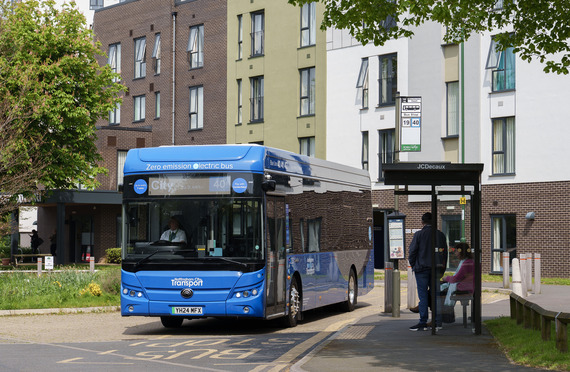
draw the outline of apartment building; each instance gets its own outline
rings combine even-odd
[[[540,253],[543,276],[570,277],[570,236],[565,221],[570,212],[570,203],[566,200],[570,187],[570,167],[565,165],[566,153],[564,142],[570,131],[564,123],[560,103],[570,99],[569,77],[543,73],[541,63],[522,61],[510,48],[501,53],[494,48],[493,33],[472,36],[464,45],[463,68],[461,68],[461,46],[443,43],[444,28],[431,22],[418,28],[413,38],[391,41],[382,47],[362,46],[345,31],[329,30],[327,36],[327,159],[369,169],[373,183],[376,266],[387,260],[386,216],[395,210],[394,186],[384,186],[381,164],[397,161],[424,162],[483,163],[482,184],[482,273],[500,274],[503,270],[501,255],[508,251],[511,259],[523,253]],[[395,152],[396,91],[402,96],[422,98],[421,121],[421,151]],[[469,242],[469,199],[464,213],[459,198],[439,196],[438,225],[446,234],[451,245],[462,238],[461,223],[462,215],[467,216],[465,236]],[[398,210],[406,215],[406,248],[410,243],[414,231],[421,228],[420,215],[430,209],[429,200],[421,196],[411,195],[398,197]],[[463,106],[464,122],[462,126],[461,84],[462,80],[464,84]],[[402,259],[400,269],[406,269]]]
[[[108,173],[98,177],[100,185],[96,191],[77,190],[71,191],[56,191],[38,210],[38,224],[46,236],[57,230],[59,242],[57,263],[78,262],[86,258],[86,253],[103,258],[106,249],[120,245],[121,229],[121,204],[122,166],[128,150],[133,148],[168,145],[192,145],[226,143],[226,41],[227,37],[226,18],[226,2],[179,0],[129,0],[96,3],[93,19],[93,31],[107,56],[98,62],[108,65],[121,76],[120,81],[126,88],[122,95],[123,101],[105,119],[98,122],[97,145]]]
[[[322,20],[323,5],[314,3],[306,5],[301,8],[292,6],[285,1],[263,0],[234,0],[228,2],[227,79],[228,88],[227,99],[227,143],[258,143],[325,159],[326,139],[326,54],[325,43],[326,34],[318,28]]]

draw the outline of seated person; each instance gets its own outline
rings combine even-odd
[[[179,228],[179,223],[176,218],[172,217],[169,221],[169,229],[162,234],[160,238],[161,241],[166,241],[176,243],[186,243],[187,241],[186,235],[184,231]]]
[[[441,286],[442,296],[447,289],[446,299],[445,297],[444,305],[449,306],[454,306],[455,302],[450,299],[451,295],[457,291],[473,293],[474,287],[474,264],[472,252],[467,243],[458,243],[455,247],[455,254],[460,260],[456,271],[454,275],[444,277]]]

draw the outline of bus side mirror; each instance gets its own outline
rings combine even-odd
[[[264,192],[275,191],[276,187],[276,181],[274,180],[264,180],[261,185],[262,189]]]

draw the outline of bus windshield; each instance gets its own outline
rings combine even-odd
[[[124,234],[123,263],[135,270],[144,264],[158,264],[162,266],[187,264],[191,265],[208,263],[212,261],[244,265],[244,262],[258,262],[263,259],[261,231],[261,198],[247,198],[219,197],[214,198],[196,197],[187,197],[183,198],[168,198],[148,200],[142,199],[126,201],[124,205],[124,213],[126,220]]]

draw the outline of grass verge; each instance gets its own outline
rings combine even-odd
[[[538,368],[562,371],[570,371],[570,352],[562,353],[556,349],[554,324],[551,334],[552,338],[548,341],[542,340],[540,331],[528,329],[516,324],[516,321],[508,317],[503,317],[485,321],[484,323],[498,343],[500,347],[512,361],[518,364]]]
[[[114,266],[93,273],[89,272],[81,272],[73,267],[66,267],[60,272],[45,273],[39,278],[36,273],[20,272],[5,273],[0,276],[0,310],[81,307],[108,306],[118,306],[120,302],[120,266]]]

